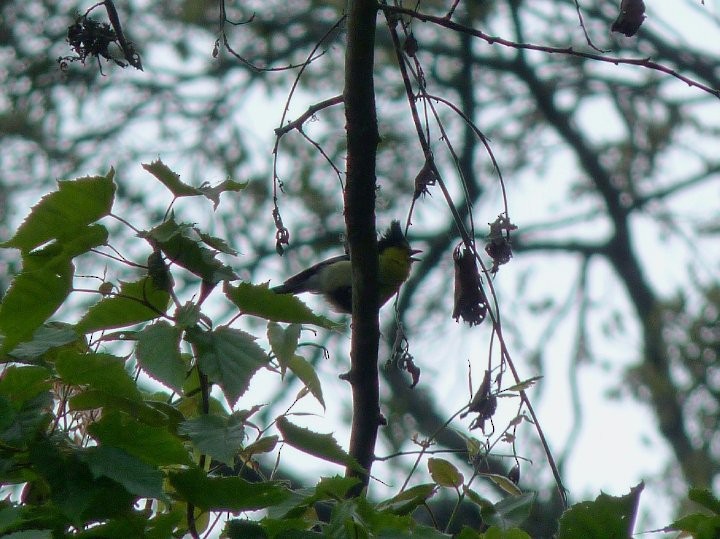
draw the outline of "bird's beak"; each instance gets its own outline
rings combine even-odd
[[[413,255],[421,253],[423,251],[416,249],[411,249],[410,251],[410,255],[411,255],[409,259],[411,262],[420,261],[420,259],[418,258],[413,257]]]

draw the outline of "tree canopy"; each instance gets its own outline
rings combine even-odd
[[[717,447],[718,263],[718,56],[683,21],[718,32],[712,8],[696,1],[580,4],[563,0],[399,3],[343,2],[92,3],[31,1],[0,6],[0,63],[5,76],[0,114],[4,289],[0,315],[4,369],[0,383],[4,531],[155,536],[201,533],[219,511],[234,512],[225,531],[231,536],[277,536],[288,530],[316,533],[463,533],[462,537],[505,537],[517,525],[533,537],[569,536],[607,510],[620,535],[631,532],[647,467],[624,482],[626,495],[576,505],[559,520],[568,486],[570,505],[587,496],[588,461],[612,471],[600,448],[631,446],[650,435],[649,454],[667,449],[666,472],[649,477],[644,495],[671,501],[679,515],[672,528],[712,537],[719,507],[712,493],[720,463]],[[361,296],[349,329],[320,303],[275,295],[267,285],[350,245],[355,290],[374,290],[376,232],[393,218],[410,224],[408,238],[423,253],[393,306],[378,313],[372,293]],[[606,408],[641,407],[652,421],[627,432],[620,412],[610,422],[594,423],[590,402],[606,393]],[[293,462],[300,452],[320,460],[332,471],[306,474]],[[716,516],[680,519],[689,499]],[[646,521],[659,528],[674,518],[650,513]]]

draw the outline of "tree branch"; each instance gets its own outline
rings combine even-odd
[[[378,366],[379,327],[378,314],[378,257],[375,221],[376,155],[379,139],[375,106],[373,74],[377,5],[373,0],[353,0],[349,2],[344,97],[345,101],[347,140],[347,181],[345,191],[345,217],[352,268],[353,290],[351,368],[345,378],[352,384],[353,412],[350,445],[350,453],[367,472],[362,475],[348,467],[346,475],[361,477],[361,487],[367,486],[380,422]]]
[[[408,16],[424,22],[429,22],[448,29],[468,34],[483,40],[491,45],[498,44],[520,50],[533,50],[553,54],[560,54],[595,60],[601,62],[619,65],[634,65],[661,72],[676,78],[690,86],[698,88],[720,99],[720,89],[711,87],[700,82],[685,76],[666,66],[653,61],[648,58],[623,58],[594,53],[578,51],[570,47],[559,47],[545,46],[528,43],[519,43],[499,37],[489,35],[477,29],[460,24],[445,18],[422,13],[411,9],[383,4],[380,8],[388,14]]]

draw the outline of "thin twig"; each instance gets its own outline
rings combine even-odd
[[[556,47],[537,45],[529,43],[519,43],[499,37],[489,35],[477,29],[454,22],[443,17],[439,17],[414,11],[403,7],[380,4],[379,8],[384,11],[387,15],[396,17],[400,15],[410,16],[423,22],[429,22],[448,29],[468,34],[485,41],[490,45],[497,44],[520,50],[531,50],[553,54],[558,54],[589,59],[616,65],[634,65],[661,72],[676,78],[691,87],[695,87],[716,97],[720,98],[720,89],[713,88],[683,75],[668,67],[653,61],[649,58],[624,58],[586,52],[578,51],[570,47]]]

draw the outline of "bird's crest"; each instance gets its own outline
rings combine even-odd
[[[389,247],[396,246],[404,246],[409,247],[409,244],[403,232],[399,220],[393,220],[390,226],[384,234],[383,234],[378,242],[378,250],[381,251]]]

